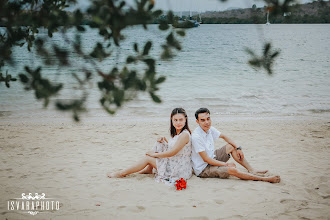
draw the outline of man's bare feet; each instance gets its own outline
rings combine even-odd
[[[121,178],[125,176],[123,175],[122,175],[120,171],[116,172],[109,172],[107,173],[107,177],[112,178]]]
[[[265,177],[265,181],[272,183],[279,183],[281,179],[280,180],[280,176],[275,176],[271,177]]]
[[[268,172],[268,170],[251,170],[247,172],[250,172],[248,173],[257,174],[264,174]]]

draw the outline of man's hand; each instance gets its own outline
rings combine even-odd
[[[232,167],[236,168],[236,165],[233,163],[226,163],[225,166],[228,167]]]
[[[161,137],[157,139],[157,142],[163,143],[165,141],[168,143],[167,139],[165,137]]]
[[[157,156],[158,152],[149,151],[145,153],[147,154],[145,155],[152,157],[157,158]]]
[[[244,155],[242,150],[240,148],[238,151],[237,149],[237,154],[239,158],[239,160],[243,161],[242,160],[244,159]]]

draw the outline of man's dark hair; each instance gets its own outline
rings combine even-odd
[[[202,113],[206,113],[210,114],[210,111],[206,108],[202,108],[198,109],[195,113],[195,117],[198,121],[198,115]]]

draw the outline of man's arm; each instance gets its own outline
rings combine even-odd
[[[238,147],[234,141],[232,139],[225,135],[221,133],[220,136],[220,138],[224,139],[226,142],[234,147],[234,151],[236,151],[237,147],[238,149]],[[241,149],[239,150],[237,150],[237,152],[236,152],[240,160],[243,160],[244,159],[244,155]]]
[[[199,152],[199,154],[202,158],[204,161],[205,162],[211,165],[218,166],[236,167],[234,163],[227,163],[219,161],[209,157],[205,151],[201,151],[203,152]]]
[[[220,138],[224,139],[226,142],[230,144],[234,147],[236,148],[234,149],[238,148],[238,147],[232,139],[225,135],[221,133]]]

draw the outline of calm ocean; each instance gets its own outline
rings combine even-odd
[[[217,115],[244,116],[305,116],[330,117],[330,25],[325,24],[297,25],[273,24],[268,26],[264,25],[209,25],[205,24],[198,28],[187,30],[186,35],[182,40],[184,49],[170,62],[157,62],[157,74],[166,76],[167,80],[163,83],[158,93],[163,101],[160,105],[152,102],[148,94],[139,94],[136,100],[129,102],[117,113],[117,117],[124,116],[143,117],[147,115],[158,117],[167,117],[173,107],[184,107],[191,116],[198,107],[208,107],[212,113]],[[42,103],[36,103],[33,93],[24,91],[22,84],[17,82],[12,84],[11,88],[7,89],[4,84],[0,84],[0,120],[10,118],[57,118],[62,116],[49,105],[48,110],[42,110]],[[145,42],[150,39],[154,41],[152,54],[157,55],[165,38],[165,33],[160,33],[155,25],[150,25],[147,31],[136,27],[126,31],[128,35],[120,50],[113,50],[113,56],[99,65],[104,70],[109,70],[114,64],[122,65],[127,54],[134,54],[132,46],[134,42]],[[256,71],[247,64],[249,57],[245,51],[246,46],[253,49],[260,55],[263,42],[271,41],[276,49],[282,51],[274,66],[274,73],[271,77],[263,71]],[[69,82],[58,99],[69,99],[80,93],[67,70],[52,67],[42,70],[54,80]],[[109,117],[98,104],[99,96],[97,85],[93,84],[88,98],[89,116],[100,118]],[[24,48],[17,48],[14,54],[17,61],[16,70],[22,70],[23,64],[36,65],[40,62]],[[86,49],[91,50],[91,45],[97,40],[95,31],[89,31],[83,40]],[[83,67],[88,65],[72,56],[72,61]],[[65,46],[59,34],[52,40]]]

